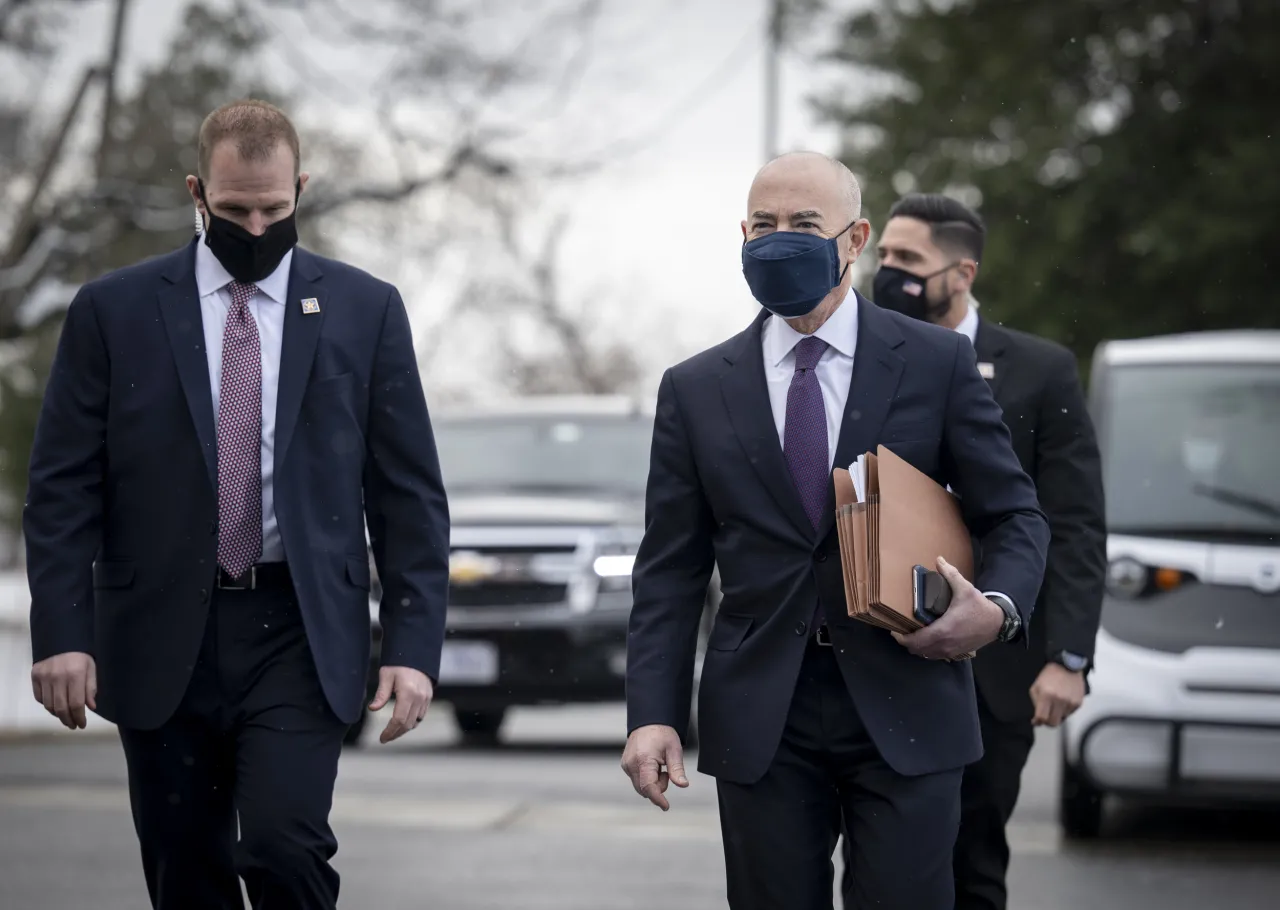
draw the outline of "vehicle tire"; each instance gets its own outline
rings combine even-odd
[[[500,731],[506,715],[506,708],[478,710],[455,709],[456,722],[463,735],[464,743],[490,746],[498,744]]]
[[[358,720],[349,727],[344,735],[343,741],[343,745],[347,747],[358,748],[361,744],[362,735],[367,725],[368,717],[368,711],[362,711]]]
[[[1076,840],[1091,840],[1100,836],[1104,815],[1104,793],[1088,782],[1081,771],[1067,761],[1064,753],[1061,765],[1058,812],[1061,831],[1066,838]]]

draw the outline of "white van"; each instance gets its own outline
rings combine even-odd
[[[1095,352],[1089,394],[1102,452],[1107,502],[1109,570],[1090,695],[1064,725],[1059,820],[1066,837],[1091,838],[1101,833],[1106,794],[1217,805],[1236,800],[1255,802],[1280,798],[1280,330],[1196,333],[1103,343]]]

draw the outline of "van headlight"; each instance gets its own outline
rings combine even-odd
[[[1110,562],[1107,569],[1106,584],[1107,592],[1114,596],[1125,599],[1135,599],[1153,592],[1167,592],[1175,589],[1192,579],[1191,575],[1183,570],[1160,566],[1148,566],[1131,557],[1121,557]]]

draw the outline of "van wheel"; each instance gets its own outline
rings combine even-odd
[[[500,731],[506,716],[506,708],[485,710],[463,710],[455,709],[456,722],[467,744],[492,746],[498,744]]]
[[[1058,811],[1060,826],[1065,837],[1078,840],[1091,840],[1100,836],[1104,815],[1104,793],[1089,783],[1079,769],[1068,762],[1064,754],[1062,759]]]

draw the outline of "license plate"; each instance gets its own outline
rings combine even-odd
[[[496,682],[498,677],[498,654],[496,646],[489,642],[481,641],[458,641],[444,643],[441,657],[440,680],[442,684],[482,685]]]

